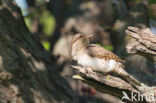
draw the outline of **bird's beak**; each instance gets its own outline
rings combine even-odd
[[[87,36],[86,37],[90,39],[92,36],[93,38],[93,34],[87,34]]]

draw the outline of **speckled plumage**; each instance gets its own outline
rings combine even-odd
[[[111,60],[112,59],[118,62],[125,63],[125,61],[121,59],[119,58],[121,57],[119,57],[113,53],[107,50],[100,46],[93,44],[91,44],[87,46],[87,50],[88,54],[92,57],[100,58],[104,58],[106,60]]]
[[[87,35],[86,33],[85,35],[81,34],[78,34],[74,36],[72,42],[72,49],[71,54],[73,59],[77,61],[80,65],[88,67],[92,67],[94,71],[97,71],[106,73],[111,72],[115,70],[115,68],[121,68],[123,67],[122,63],[124,63],[124,60],[121,59],[113,53],[105,49],[104,48],[94,44],[90,44],[89,46],[89,37],[91,36],[87,36],[90,34]]]
[[[124,70],[124,65],[122,64],[126,62],[118,57],[118,56],[111,52],[105,49],[104,48],[94,44],[89,44],[89,38],[93,36],[89,34],[77,34],[73,37],[72,42],[71,53],[72,59],[78,61],[76,62],[84,67],[91,67],[93,71],[97,71],[99,72],[106,73],[113,72],[119,75],[124,77],[129,81],[138,85],[140,85],[140,83],[131,76]]]

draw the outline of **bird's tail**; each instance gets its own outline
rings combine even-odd
[[[133,85],[136,86],[141,86],[141,83],[129,74],[122,68],[119,68],[115,69],[115,72],[125,79]]]

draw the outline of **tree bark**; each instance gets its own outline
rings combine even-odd
[[[149,59],[151,59],[154,63],[155,65],[156,63],[156,37],[151,31],[149,28],[144,29],[140,29],[135,27],[128,27],[128,29],[126,31],[127,34],[137,40],[134,42],[130,42],[132,43],[127,44],[126,48],[128,53],[134,54],[138,54],[144,56]]]
[[[10,0],[7,4],[0,0],[0,103],[55,103],[61,102],[68,103],[75,103],[76,101],[74,96],[76,95],[70,88],[63,78],[61,77],[57,71],[57,64],[55,64],[55,60],[53,60],[49,54],[45,51],[40,43],[36,37],[30,33],[25,24],[24,21],[23,17],[21,15],[19,8],[17,8]]]
[[[117,97],[122,100],[123,99],[122,103],[123,102],[128,103],[155,103],[156,98],[155,97],[155,91],[156,87],[150,87],[140,82],[141,85],[139,86],[126,81],[125,78],[122,78],[117,76],[109,75],[109,77],[100,73],[95,72],[88,68],[77,66],[72,66],[73,68],[78,70],[81,73],[77,75],[73,75],[73,78],[79,80],[80,80],[95,88],[97,90],[103,93],[107,93],[116,97]],[[131,99],[133,95],[130,94],[134,94],[137,97],[135,101],[134,101]],[[142,97],[144,98],[139,100],[137,99],[141,97],[141,96],[146,95],[146,97]],[[126,96],[123,94],[126,93],[129,99],[125,98],[122,97]]]

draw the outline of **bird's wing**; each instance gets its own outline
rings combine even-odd
[[[119,62],[124,63],[125,63],[125,61],[121,59],[119,58],[121,57],[119,57],[113,53],[107,50],[100,46],[93,44],[92,44],[88,46],[87,49],[88,54],[92,57],[102,58],[106,58],[104,59],[107,60],[113,59]]]

